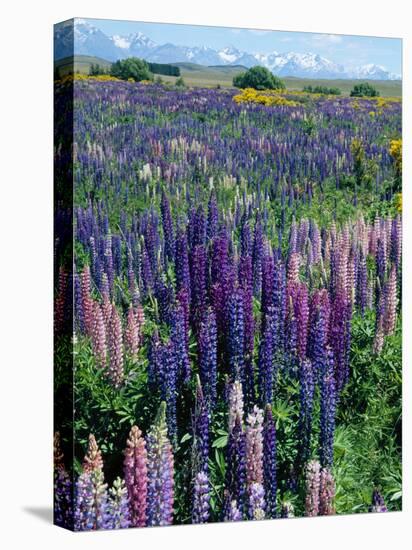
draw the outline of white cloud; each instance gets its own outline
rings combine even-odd
[[[318,42],[330,43],[335,44],[341,43],[343,39],[342,36],[333,34],[316,34],[312,35],[312,40],[314,40]]]

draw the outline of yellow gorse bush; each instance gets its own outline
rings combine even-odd
[[[279,90],[271,90],[259,91],[252,88],[247,88],[243,90],[242,89],[241,93],[234,96],[233,99],[237,104],[246,103],[250,103],[259,104],[267,106],[296,106],[300,104],[295,101],[287,99],[281,95]]]
[[[102,82],[115,81],[119,81],[119,79],[113,76],[109,75],[102,75],[92,76],[84,74],[80,74],[70,74],[63,77],[57,82],[65,83],[69,83],[75,81],[85,81],[90,80]]]
[[[391,140],[390,143],[389,152],[395,163],[395,164],[397,171],[401,172],[402,170],[402,139],[399,139],[395,140]]]

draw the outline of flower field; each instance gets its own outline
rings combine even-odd
[[[63,402],[72,386],[75,412],[69,423],[57,412],[55,442],[55,523],[78,530],[88,530],[401,510],[401,379],[402,176],[401,101],[387,98],[354,98],[280,91],[186,88],[102,79],[77,78],[56,83],[57,112],[56,175],[70,168],[73,185],[73,209],[57,206],[55,325],[56,358],[55,379],[56,400]],[[72,93],[73,97],[72,129],[69,122],[71,114],[62,107]],[[64,152],[71,128],[73,144],[70,159]],[[70,231],[71,215],[74,226],[73,244]],[[68,241],[73,248],[73,258],[67,252]]]

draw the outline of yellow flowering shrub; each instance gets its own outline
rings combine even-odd
[[[402,139],[399,139],[395,140],[391,140],[389,150],[389,152],[393,159],[394,160],[397,171],[401,172],[402,170]]]
[[[102,82],[115,81],[119,81],[119,79],[110,75],[105,75],[107,74],[102,75],[92,76],[79,73],[71,74],[67,75],[60,79],[60,83],[69,83],[75,81],[85,81],[90,80]]]
[[[279,90],[271,90],[259,91],[252,88],[246,88],[241,91],[241,93],[234,96],[233,99],[237,104],[246,103],[252,103],[259,104],[267,106],[296,106],[300,104],[295,101],[287,99],[281,94]]]

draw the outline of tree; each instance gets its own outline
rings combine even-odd
[[[233,86],[240,88],[253,88],[257,90],[272,89],[285,89],[285,85],[281,79],[270,72],[267,68],[260,66],[255,66],[244,72],[234,77],[233,82]]]
[[[378,91],[370,84],[366,82],[359,84],[355,85],[350,94],[351,97],[377,97],[380,95]]]
[[[176,80],[175,85],[175,86],[180,87],[185,87],[186,85],[183,78],[181,77],[180,77]]]
[[[89,76],[97,76],[103,74],[104,74],[104,70],[97,62],[96,64],[92,63],[90,66],[89,72]]]
[[[339,95],[341,94],[341,90],[339,88],[322,86],[318,85],[313,87],[310,85],[306,86],[304,86],[303,91],[307,93],[321,94],[334,95]]]
[[[147,63],[143,60],[135,57],[131,57],[123,60],[119,60],[112,64],[110,72],[111,75],[122,80],[132,79],[137,82],[144,80],[152,80],[152,76],[149,70]]]

